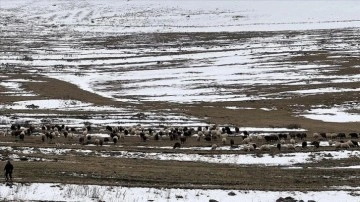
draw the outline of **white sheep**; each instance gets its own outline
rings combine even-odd
[[[247,144],[249,145],[245,145],[243,149],[245,151],[254,151],[255,149],[253,145],[254,144]]]
[[[85,130],[83,130],[82,134],[84,135],[82,136],[87,136],[88,134],[88,130],[86,128]]]
[[[349,149],[350,148],[349,144],[345,143],[337,142],[335,142],[335,148],[342,148]]]
[[[244,139],[243,142],[245,144],[249,144],[252,140],[252,138],[250,137],[248,137]]]
[[[120,134],[119,135],[120,139],[124,140],[125,139],[125,135],[126,134],[122,133]]]
[[[295,145],[293,144],[285,144],[283,145],[282,146],[282,147],[287,149],[290,150],[296,150],[295,147]]]
[[[335,133],[331,133],[330,135],[331,139],[335,139],[339,136]]]
[[[216,135],[219,139],[221,137],[222,131],[218,130],[216,131]]]
[[[229,135],[225,133],[220,136],[223,138],[227,138],[228,136]]]
[[[224,144],[225,145],[227,140],[226,137],[223,137],[222,140],[222,144]]]
[[[206,136],[210,134],[210,131],[209,130],[205,130],[204,133],[205,137]]]
[[[100,143],[100,139],[95,139],[94,142],[94,143],[97,147]]]
[[[259,150],[264,151],[270,151],[271,147],[269,144],[265,144],[260,146]]]
[[[344,142],[347,143],[350,147],[354,147],[355,146],[351,140],[346,141],[348,142]]]

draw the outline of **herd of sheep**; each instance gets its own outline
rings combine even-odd
[[[360,146],[357,140],[360,134],[354,133],[313,133],[311,136],[303,132],[295,132],[272,134],[268,134],[250,133],[246,131],[240,131],[238,127],[220,127],[215,125],[202,127],[191,127],[145,128],[139,125],[131,127],[111,126],[107,126],[94,128],[90,124],[79,128],[62,125],[53,125],[49,124],[40,126],[13,124],[11,126],[0,131],[0,136],[12,136],[18,141],[24,141],[27,136],[34,136],[39,137],[39,142],[60,145],[57,139],[64,138],[82,145],[91,144],[99,146],[106,144],[112,144],[116,145],[120,140],[124,141],[129,137],[137,137],[140,142],[157,141],[164,141],[169,140],[169,145],[174,149],[183,147],[189,138],[199,142],[203,141],[207,142],[211,150],[215,150],[222,146],[229,146],[233,149],[237,148],[246,151],[268,151],[275,149],[282,151],[294,151],[298,148],[302,149],[306,149],[311,146],[316,149],[320,147],[320,141],[324,145],[338,149],[347,149]]]

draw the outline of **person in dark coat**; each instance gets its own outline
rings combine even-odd
[[[7,163],[4,168],[6,181],[10,181],[8,180],[12,181],[12,176],[13,168],[14,168],[9,159],[7,162]]]

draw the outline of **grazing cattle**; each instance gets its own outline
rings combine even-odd
[[[22,141],[24,141],[25,133],[23,132],[21,132],[19,136],[19,139]]]
[[[326,133],[322,132],[320,134],[321,137],[326,139],[327,138]]]
[[[230,127],[227,126],[223,129],[225,129],[224,133],[225,132],[228,134],[232,134],[232,130],[231,132]]]
[[[318,141],[314,141],[310,144],[316,147],[317,148],[319,148],[320,144]]]
[[[235,127],[235,132],[237,133],[241,132],[240,131],[239,127]]]
[[[106,126],[106,130],[110,131],[111,133],[113,130],[114,129],[110,126]]]
[[[346,137],[345,133],[338,133],[337,137],[340,139],[346,138]]]
[[[356,133],[349,133],[349,135],[353,140],[353,138],[358,139],[358,134]]]
[[[211,139],[211,136],[205,136],[205,138],[203,138],[207,141],[211,141],[212,137]]]
[[[264,138],[266,141],[267,142],[278,141],[279,139],[280,138],[276,135],[267,135],[269,136],[264,136]]]
[[[114,136],[113,139],[113,143],[116,144],[117,144],[118,140],[118,136]]]
[[[290,138],[291,138],[295,139],[296,135],[296,133],[292,132],[289,133]]]
[[[84,136],[80,136],[82,137],[79,137],[79,143],[82,144],[83,144],[85,140]]]
[[[348,140],[352,142],[352,143],[355,147],[359,147],[359,143],[358,142],[353,140]]]
[[[296,136],[297,138],[302,140],[303,139],[307,137],[307,134],[305,133],[297,133]]]
[[[191,132],[187,130],[188,131],[184,131],[183,136],[188,137],[192,136],[191,135]]]
[[[180,143],[183,144],[186,142],[186,137],[184,136],[182,136],[178,139],[180,139]]]
[[[287,134],[280,134],[277,136],[281,139],[282,139],[286,140],[287,138]]]
[[[144,132],[141,132],[140,134],[140,138],[145,142],[147,139],[147,137]]]
[[[173,145],[173,149],[180,148],[181,146],[182,145],[178,142],[177,142]]]
[[[306,148],[307,147],[307,143],[308,142],[304,141],[302,143],[302,148]]]

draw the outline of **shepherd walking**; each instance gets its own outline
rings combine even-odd
[[[7,162],[7,163],[4,168],[5,174],[5,178],[8,183],[10,179],[10,183],[12,180],[12,176],[13,168],[14,168],[9,159]]]

